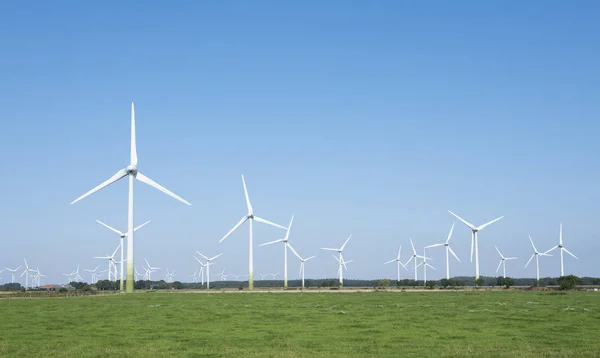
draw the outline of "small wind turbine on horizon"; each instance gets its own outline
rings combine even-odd
[[[90,272],[92,276],[91,279],[91,283],[93,284],[97,282],[98,277],[96,273],[100,266],[97,266],[96,268],[92,270],[90,269],[83,269],[87,272]]]
[[[133,293],[134,289],[134,217],[133,188],[134,178],[146,184],[151,186],[160,191],[185,204],[191,206],[191,204],[138,171],[138,159],[136,145],[135,122],[135,115],[134,104],[132,101],[131,106],[131,127],[130,150],[130,164],[125,168],[118,171],[109,179],[95,187],[72,202],[73,204],[114,183],[127,176],[129,177],[128,204],[127,257],[127,266],[126,293]]]
[[[195,252],[199,254],[199,255],[203,257],[206,261],[205,268],[206,266],[206,277],[207,291],[210,287],[210,265],[212,265],[214,260],[224,254],[222,253],[221,253],[213,257],[209,258],[197,251]]]
[[[495,248],[501,258],[501,260],[497,268],[496,273],[497,273],[501,265],[503,266],[503,277],[506,278],[506,260],[514,260],[518,258],[516,257],[504,257],[497,247],[494,245]]]
[[[195,256],[193,256],[196,261],[200,264],[200,268],[198,272],[198,276],[201,280],[201,284],[203,287],[204,283],[204,270],[207,265],[205,264],[199,259]]]
[[[401,249],[402,247],[400,245],[399,249],[398,254],[396,258],[388,261],[383,264],[387,264],[395,262],[397,263],[397,281],[398,283],[401,279],[400,270],[401,265],[405,270],[407,270],[406,266],[401,262]]]
[[[23,266],[19,265],[16,269],[11,269],[7,267],[5,267],[6,270],[10,272],[11,272],[11,283],[15,283],[15,273]]]
[[[284,289],[288,289],[288,284],[287,255],[287,251],[289,246],[289,236],[291,228],[293,223],[294,218],[293,214],[289,224],[284,238],[276,240],[261,244],[261,245],[258,246],[264,246],[276,243],[283,242],[284,244]]]
[[[114,271],[116,271],[117,267],[115,262],[114,257],[119,249],[120,245],[113,251],[112,255],[108,255],[97,257],[93,257],[96,259],[107,259],[108,261],[108,281],[111,281],[111,274],[115,275],[114,276],[114,281],[116,281],[117,277]]]
[[[471,229],[472,233],[471,242],[471,263],[473,260],[473,251],[475,251],[475,261],[476,271],[475,280],[479,279],[479,265],[478,242],[478,232],[482,230],[486,227],[499,220],[503,218],[503,216],[497,218],[477,227],[463,219],[456,214],[449,210],[448,211],[449,213],[458,219]]]
[[[339,264],[338,272],[339,274],[339,282],[342,287],[343,285],[343,281],[342,266],[344,263],[343,256],[342,254],[345,247],[348,242],[352,236],[353,235],[350,235],[339,249],[331,248],[321,248],[321,250],[333,251],[338,252],[340,258],[336,258]]]
[[[253,208],[249,199],[247,188],[243,174],[242,177],[243,186],[248,213],[226,234],[221,239],[219,243],[223,242],[226,238],[245,222],[249,220],[249,262],[248,285],[249,290],[253,290],[254,286],[253,271],[253,221],[260,222],[272,226],[287,230],[287,228],[280,225],[259,217],[254,214]]]
[[[446,279],[450,279],[449,264],[449,253],[451,253],[456,259],[460,264],[460,260],[452,249],[449,245],[449,242],[452,236],[453,231],[454,227],[455,224],[453,223],[445,243],[435,244],[424,247],[426,248],[430,248],[442,246],[445,246],[446,250]]]
[[[170,283],[174,282],[173,281],[173,277],[177,276],[175,274],[176,269],[172,272],[171,273],[167,267],[166,269],[165,282]]]
[[[98,220],[95,221],[112,231],[116,233],[120,236],[120,263],[119,261],[120,267],[120,291],[124,291],[124,273],[123,269],[124,257],[124,240],[127,236],[127,232],[122,232]],[[146,220],[146,222],[138,226],[133,229],[134,232],[151,222]]]
[[[434,270],[436,270],[435,267],[434,267],[427,262],[427,259],[433,260],[433,259],[426,257],[426,248],[427,248],[426,246],[423,250],[424,253],[422,257],[423,259],[423,261],[415,267],[415,271],[418,267],[423,266],[424,274],[424,286],[426,286],[427,280],[427,267],[429,267],[433,269]]]
[[[20,276],[21,278],[25,273],[26,280],[25,289],[28,289],[29,287],[29,277],[32,272],[34,272],[36,271],[30,268],[29,267],[27,262],[24,258],[25,268],[25,269],[23,272]]]
[[[337,276],[338,278],[341,277],[342,273],[342,266],[347,272],[347,268],[346,264],[353,262],[355,260],[350,260],[346,261],[342,256],[341,260],[333,254],[332,253],[332,257],[339,263],[341,263],[341,267],[340,265],[338,271]]]
[[[301,278],[302,288],[305,288],[305,262],[316,257],[316,255],[311,256],[305,259],[300,256],[292,246],[288,244],[289,247],[292,252],[299,258],[301,262],[300,267],[300,272]]]
[[[425,257],[417,254],[416,250],[413,243],[412,238],[409,238],[411,245],[411,246],[413,253],[411,257],[404,265],[406,266],[412,261],[414,261],[414,269],[413,267],[414,274],[414,278],[415,284],[418,280],[418,272],[417,268],[419,264],[418,265],[417,259],[422,258],[420,259],[425,259]]]
[[[560,225],[559,244],[557,245],[545,252],[545,254],[547,254],[552,251],[556,249],[560,249],[560,256],[561,272],[561,276],[564,276],[564,266],[563,255],[563,251],[567,253],[573,257],[578,260],[578,259],[575,255],[570,252],[563,246],[562,229],[562,223],[560,223]]]
[[[157,271],[161,269],[161,268],[156,267],[152,267],[149,263],[145,257],[144,260],[147,266],[147,280],[150,281],[151,281],[151,273]]]
[[[529,234],[529,239],[533,248],[534,252],[525,266],[525,268],[526,268],[535,256],[536,260],[536,281],[539,286],[539,256],[553,256],[546,253],[539,253],[535,246],[530,235]]]

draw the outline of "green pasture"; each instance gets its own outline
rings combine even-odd
[[[426,292],[318,293],[180,293],[139,292],[131,295],[105,295],[77,297],[31,298],[0,298],[0,356],[28,357],[33,356],[93,357],[172,356],[196,357],[323,357],[480,356],[484,357],[597,356],[600,352],[600,292],[594,292],[468,292]]]

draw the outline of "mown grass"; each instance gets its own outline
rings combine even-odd
[[[0,299],[0,356],[66,356],[70,357],[101,356],[122,357],[126,356],[251,357],[314,357],[483,356],[487,357],[506,356],[597,356],[600,351],[600,293],[578,292],[560,295],[537,292],[430,292],[320,293],[300,294],[296,293],[228,294],[141,293],[124,296],[119,295],[37,299]]]

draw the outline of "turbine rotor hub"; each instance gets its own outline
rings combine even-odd
[[[137,166],[133,165],[128,165],[126,169],[127,170],[127,174],[130,175],[136,176],[138,172]]]

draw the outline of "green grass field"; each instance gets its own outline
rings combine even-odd
[[[171,293],[138,293],[126,296],[112,295],[77,297],[0,299],[0,356],[67,356],[72,357],[95,356],[199,356],[222,357],[238,356],[267,357],[462,356],[597,356],[600,352],[600,292],[576,292],[565,294],[508,291],[504,292],[424,292],[324,293],[233,293],[229,294]]]

